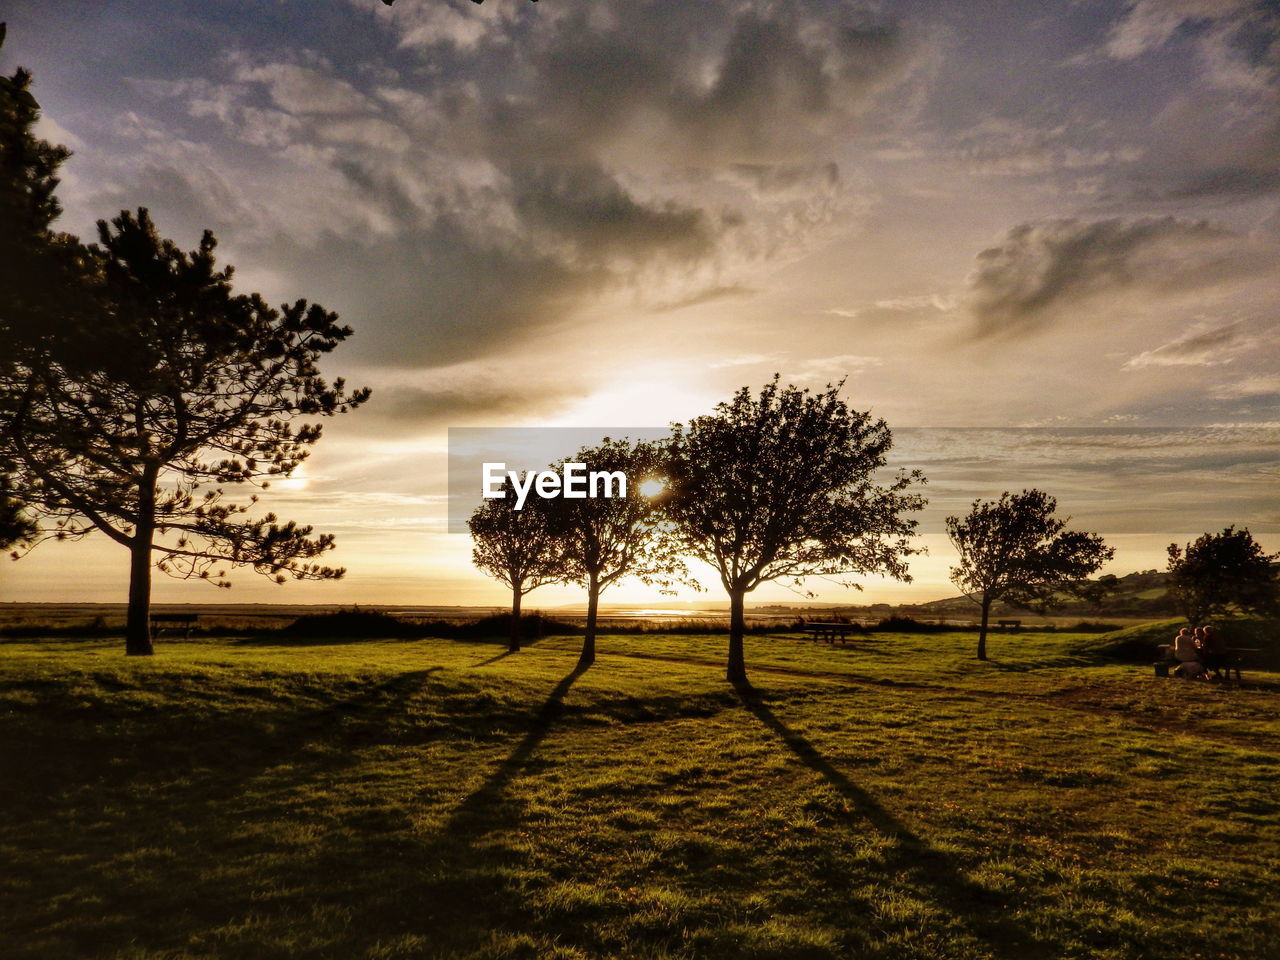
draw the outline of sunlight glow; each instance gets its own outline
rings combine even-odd
[[[652,498],[657,496],[667,490],[667,484],[663,479],[657,478],[651,478],[640,482],[639,489],[641,494],[647,498]]]

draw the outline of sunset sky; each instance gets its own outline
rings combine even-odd
[[[919,467],[930,477],[915,584],[868,583],[862,595],[813,583],[822,600],[889,601],[950,596],[942,518],[977,498],[1034,485],[1058,497],[1062,511],[1119,548],[1112,573],[1163,566],[1165,544],[1236,523],[1280,551],[1280,10],[1257,0],[1061,0],[1039,3],[668,0],[405,0],[171,0],[18,0],[4,4],[9,29],[0,69],[32,68],[46,136],[76,152],[63,171],[61,228],[86,236],[122,208],[149,206],[160,230],[190,248],[208,226],[239,285],[278,301],[307,297],[337,311],[357,332],[324,366],[375,393],[365,407],[331,422],[306,469],[263,499],[280,514],[337,535],[345,581],[277,587],[244,571],[230,592],[156,578],[159,602],[503,603],[504,590],[470,569],[468,537],[446,532],[446,428],[478,426],[656,427],[705,412],[740,386],[782,377],[809,387],[844,378],[848,402],[885,418],[896,433],[894,466]],[[0,571],[0,600],[125,600],[127,553],[93,537],[81,544],[48,544]],[[545,588],[526,600],[529,607],[577,601],[577,590]],[[657,594],[629,584],[605,595],[606,602],[657,600]],[[753,602],[794,598],[781,587],[757,590]]]

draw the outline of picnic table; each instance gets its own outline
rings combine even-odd
[[[998,629],[1008,629],[1019,630],[1021,627],[1021,619],[999,619],[996,621]]]
[[[849,623],[833,622],[809,622],[804,625],[804,631],[812,636],[815,641],[825,639],[831,644],[838,638],[843,645],[851,633],[861,630],[857,625]]]
[[[1240,654],[1258,653],[1260,648],[1231,647],[1226,651],[1227,659],[1223,668],[1228,680],[1234,671],[1237,682],[1241,679],[1241,666],[1244,658]],[[1168,676],[1170,666],[1182,662],[1177,659],[1174,653],[1175,645],[1170,643],[1159,644],[1157,648],[1160,652],[1160,658],[1155,664],[1157,676]]]

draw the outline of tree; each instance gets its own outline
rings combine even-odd
[[[835,577],[878,572],[909,581],[905,558],[914,552],[907,542],[917,523],[903,514],[923,508],[925,500],[908,488],[923,480],[918,471],[902,472],[883,486],[874,482],[893,440],[888,425],[866,413],[850,410],[838,395],[840,384],[815,393],[792,386],[781,387],[777,376],[754,397],[746,386],[708,415],[674,426],[669,449],[669,478],[672,491],[667,507],[682,552],[714,567],[731,601],[727,677],[733,683],[747,682],[743,648],[745,595],[767,581],[784,580],[799,586],[807,576]]]
[[[1206,533],[1182,548],[1175,543],[1168,546],[1170,590],[1180,610],[1192,626],[1199,626],[1234,609],[1244,612],[1275,613],[1280,607],[1280,573],[1276,566],[1280,555],[1267,555],[1246,529],[1237,530],[1230,525],[1219,534]]]
[[[33,135],[41,110],[30,89],[32,77],[28,71],[19,67],[12,76],[0,77],[0,291],[0,341],[6,348],[0,352],[0,368],[11,365],[22,351],[60,339],[73,344],[76,338],[66,336],[67,329],[92,312],[92,290],[87,250],[73,237],[53,231],[52,225],[62,210],[56,195],[58,169],[71,153],[64,147],[53,145]],[[0,22],[0,48],[4,43],[6,26]]]
[[[485,498],[467,521],[473,541],[472,561],[475,566],[512,589],[512,603],[508,650],[513,652],[519,651],[521,640],[521,609],[523,596],[541,586],[561,581],[564,577],[565,561],[552,529],[545,501],[538,497],[530,498],[520,510],[509,478],[502,498]]]
[[[952,582],[981,607],[981,623],[976,658],[986,660],[986,643],[991,605],[998,601],[1041,610],[1063,594],[1091,597],[1095,588],[1085,581],[1115,554],[1099,535],[1065,530],[1070,518],[1055,518],[1056,499],[1041,491],[1033,489],[1016,494],[1005,491],[998,501],[975,500],[966,517],[946,517],[947,534],[960,555],[960,565],[950,568]]]
[[[586,464],[591,471],[620,472],[626,479],[626,496],[559,497],[545,502],[545,508],[551,518],[552,532],[563,555],[562,579],[585,587],[588,595],[586,629],[578,666],[585,667],[594,662],[599,596],[607,587],[630,575],[649,585],[669,585],[684,568],[675,552],[675,543],[662,523],[657,498],[644,495],[641,481],[659,476],[663,471],[663,452],[654,444],[605,439],[598,447],[580,450],[573,462]]]
[[[348,411],[368,398],[368,389],[346,394],[342,379],[330,385],[319,374],[316,360],[351,335],[334,314],[301,300],[274,310],[255,294],[233,294],[230,268],[215,268],[213,235],[206,231],[197,250],[187,253],[159,237],[145,209],[99,225],[101,247],[91,249],[99,283],[100,314],[93,325],[76,330],[83,349],[67,351],[48,344],[25,353],[0,374],[0,459],[12,464],[18,491],[50,539],[76,539],[97,530],[129,550],[131,558],[126,652],[151,654],[149,619],[152,565],[169,574],[227,585],[222,564],[247,566],[276,580],[338,578],[344,571],[310,562],[333,547],[332,535],[311,536],[312,528],[277,522],[275,514],[248,518],[249,506],[226,502],[222,483],[267,487],[271,478],[288,476],[305,460],[322,430],[312,419]]]

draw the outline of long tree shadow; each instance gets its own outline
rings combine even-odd
[[[516,747],[490,774],[481,786],[476,789],[455,809],[442,829],[444,833],[453,833],[465,827],[481,825],[492,808],[500,804],[503,794],[512,780],[526,764],[539,744],[544,740],[553,724],[563,711],[563,702],[570,688],[588,668],[580,663],[559,681],[531,719],[529,729]]]
[[[1014,923],[1002,911],[1002,905],[995,894],[964,876],[944,853],[919,836],[831,763],[804,736],[787,726],[770,708],[758,691],[746,681],[734,685],[744,707],[776,735],[799,760],[822,777],[849,802],[851,809],[843,818],[851,827],[863,819],[896,844],[886,865],[888,873],[902,873],[910,877],[932,896],[936,902],[947,909],[975,936],[987,942],[995,956],[1035,960],[1055,955],[1052,945],[1043,943]]]
[[[504,650],[504,651],[481,662],[473,665],[473,668],[485,667],[502,660],[519,651]]]
[[[374,920],[373,929],[415,929],[430,937],[436,956],[467,955],[496,930],[525,928],[532,923],[524,897],[513,886],[512,874],[525,854],[506,845],[503,831],[518,825],[525,811],[506,794],[513,780],[528,766],[533,755],[564,711],[564,700],[575,681],[588,669],[580,664],[558,682],[528,722],[527,731],[511,751],[466,798],[462,800],[422,846],[404,850],[391,876],[394,889],[365,890],[367,916]],[[353,950],[367,948],[358,935],[348,944]],[[406,897],[408,883],[413,891]]]

